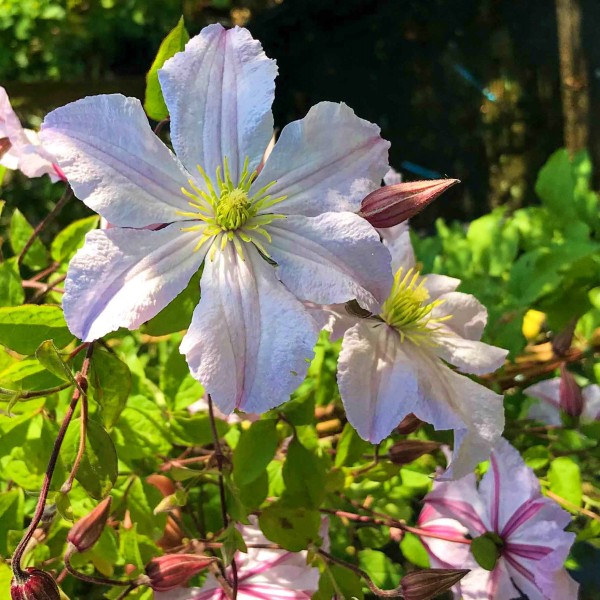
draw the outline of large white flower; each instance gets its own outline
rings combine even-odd
[[[443,477],[460,477],[471,471],[477,463],[487,458],[492,448],[502,433],[504,422],[502,397],[451,368],[448,363],[464,373],[482,374],[494,371],[502,365],[507,352],[479,341],[487,319],[487,311],[473,296],[455,291],[461,281],[441,275],[421,276],[416,264],[407,225],[403,224],[379,231],[391,253],[395,279],[391,293],[378,315],[367,316],[354,314],[345,307],[329,307],[314,313],[329,319],[327,326],[334,338],[344,336],[338,364],[338,384],[348,419],[361,437],[374,443],[380,442],[410,413],[440,429],[454,429],[454,459]]]
[[[419,526],[430,534],[448,538],[422,537],[434,568],[468,568],[472,571],[461,580],[455,591],[455,598],[466,600],[512,600],[525,596],[530,600],[564,600],[577,598],[578,585],[564,569],[564,563],[576,534],[563,531],[571,520],[570,515],[550,499],[541,494],[539,482],[531,469],[526,466],[518,452],[504,439],[500,439],[490,458],[490,468],[477,486],[475,475],[471,474],[457,481],[437,484],[425,500],[425,506],[419,519]],[[467,533],[473,538],[484,536],[496,546],[497,561],[489,571],[478,565],[468,545],[447,540],[462,540]]]
[[[213,24],[187,43],[186,49],[166,62],[159,76],[171,120],[171,137],[177,159],[152,131],[138,100],[117,95],[89,97],[51,112],[42,126],[42,141],[56,156],[77,196],[116,227],[91,233],[69,267],[63,304],[70,331],[89,342],[121,327],[136,328],[159,312],[183,290],[204,262],[201,284],[202,297],[181,347],[192,371],[226,414],[235,408],[259,413],[285,401],[304,376],[319,331],[300,300],[327,303],[356,299],[365,307],[376,308],[388,293],[392,279],[387,252],[373,228],[354,213],[365,193],[377,187],[386,171],[388,143],[380,138],[378,127],[358,118],[346,105],[324,102],[312,108],[304,119],[287,125],[261,170],[256,172],[273,132],[272,102],[277,67],[245,29],[228,30]],[[144,228],[159,223],[165,226],[153,231]]]
[[[0,165],[13,170],[18,169],[28,177],[37,177],[46,174],[54,181],[65,178],[63,174],[56,164],[54,157],[41,144],[35,131],[23,128],[11,105],[6,90],[0,86]]]

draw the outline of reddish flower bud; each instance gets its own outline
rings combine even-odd
[[[109,496],[101,502],[87,515],[81,519],[72,527],[67,536],[67,541],[79,552],[84,552],[92,547],[98,540],[105,526],[110,513],[111,501],[111,497]]]
[[[440,444],[438,442],[422,440],[399,440],[392,445],[389,450],[389,460],[395,464],[404,465],[412,462],[425,454],[430,453],[439,448]]]
[[[12,144],[8,138],[0,138],[0,160],[10,149]]]
[[[414,571],[404,576],[401,581],[402,597],[406,600],[428,600],[437,596],[448,590],[452,587],[470,571],[467,569],[421,569],[423,570]]]
[[[25,570],[23,577],[16,575],[11,582],[11,600],[60,600],[60,593],[57,584],[51,575],[41,570],[29,567]]]
[[[579,386],[576,382],[573,376],[566,368],[565,364],[561,363],[561,370],[559,388],[559,400],[561,409],[570,416],[576,417],[580,416],[583,410],[583,399],[582,392]]]
[[[397,433],[404,435],[407,435],[417,430],[423,423],[419,418],[414,415],[414,413],[410,413],[404,418],[396,428]]]
[[[207,567],[216,558],[190,554],[170,554],[154,558],[147,564],[145,570],[149,581],[148,585],[155,591],[167,591],[185,585],[191,577],[195,575]]]
[[[388,228],[408,220],[420,212],[446,190],[460,181],[456,179],[433,180],[406,182],[384,186],[372,192],[363,199],[360,210],[358,214],[370,222],[376,228]]]

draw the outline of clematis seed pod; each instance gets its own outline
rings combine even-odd
[[[184,585],[188,582],[190,578],[209,566],[211,562],[217,560],[213,557],[209,557],[192,554],[170,554],[153,558],[146,566],[145,571],[149,581],[147,583],[153,590],[161,592],[170,590]]]
[[[389,458],[392,463],[402,465],[408,464],[425,454],[431,453],[441,446],[438,442],[422,440],[399,440],[390,447],[389,452]]]
[[[563,362],[560,369],[559,396],[559,400],[561,409],[570,416],[574,417],[578,417],[582,414],[584,401],[581,389],[575,380],[573,376],[567,369]]]
[[[105,526],[110,513],[111,501],[111,497],[109,496],[101,502],[87,515],[75,523],[67,535],[67,540],[72,548],[71,551],[84,552],[92,547],[98,540]]]
[[[54,579],[50,574],[38,569],[30,567],[23,572],[23,576],[15,576],[11,582],[11,586],[10,590],[11,596],[11,600],[60,600],[60,593],[57,585]]]
[[[406,182],[381,187],[367,195],[363,200],[358,214],[364,218],[376,228],[388,228],[408,220],[420,212],[446,190],[460,182],[456,179],[433,180]]]
[[[401,581],[402,597],[406,600],[428,600],[434,598],[448,590],[461,580],[470,571],[467,569],[424,569],[412,572],[404,576]]]

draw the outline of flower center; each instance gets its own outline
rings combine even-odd
[[[272,238],[264,227],[276,219],[286,216],[265,211],[284,200],[286,196],[273,197],[267,192],[276,182],[272,182],[250,195],[250,188],[257,175],[256,171],[249,173],[249,159],[246,158],[238,181],[234,183],[229,168],[227,157],[223,161],[223,168],[217,167],[215,180],[211,179],[199,164],[197,168],[205,184],[204,190],[192,179],[188,181],[191,191],[182,186],[181,191],[188,199],[188,203],[194,210],[189,212],[178,211],[178,214],[202,222],[182,229],[182,231],[200,231],[201,235],[195,251],[199,250],[209,240],[218,240],[222,250],[230,240],[243,260],[242,242],[248,243],[252,242],[266,257],[271,258],[259,239],[260,236],[270,242]],[[211,253],[212,258],[218,246],[213,243]]]
[[[245,224],[252,215],[252,208],[245,190],[237,188],[232,190],[223,192],[218,202],[216,209],[216,223],[224,230],[236,230]]]
[[[431,314],[434,308],[442,304],[443,300],[429,301],[430,297],[425,284],[426,279],[422,278],[418,270],[411,268],[406,272],[401,267],[395,275],[392,290],[382,309],[381,318],[400,333],[402,341],[406,338],[417,344],[437,345],[431,334],[437,330],[436,324],[448,320],[451,316],[438,317],[434,318]]]

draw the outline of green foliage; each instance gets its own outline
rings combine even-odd
[[[158,52],[147,75],[144,107],[149,117],[157,121],[164,119],[168,116],[168,110],[164,100],[158,77],[158,71],[163,65],[165,61],[184,49],[185,45],[189,39],[189,35],[185,27],[184,19],[182,16],[177,24],[169,33],[160,45]]]

